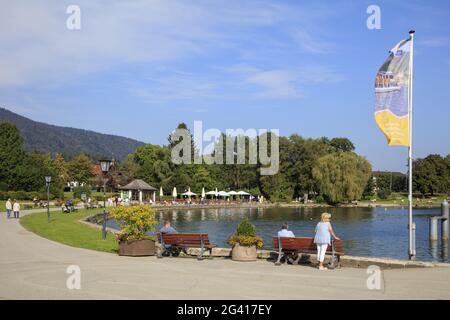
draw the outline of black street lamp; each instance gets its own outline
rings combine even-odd
[[[51,176],[45,176],[45,179],[47,191],[47,211],[48,223],[50,223],[50,213],[49,202],[50,192]]]
[[[105,240],[106,238],[106,222],[107,218],[106,209],[106,184],[107,180],[105,176],[109,172],[110,168],[111,162],[110,160],[100,160],[100,164],[103,175],[104,176],[103,181],[104,201],[103,209],[104,207],[103,214],[102,234],[102,239]]]

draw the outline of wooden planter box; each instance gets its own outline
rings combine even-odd
[[[155,241],[153,240],[138,240],[134,241],[119,241],[119,256],[151,256],[156,254]]]
[[[257,259],[257,251],[256,246],[249,246],[251,247],[245,246],[241,246],[237,243],[232,249],[231,256],[233,261],[241,261],[245,262],[252,261],[256,261]]]

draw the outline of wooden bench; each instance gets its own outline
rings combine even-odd
[[[303,253],[310,254],[317,254],[317,247],[315,243],[313,238],[305,237],[273,237],[273,245],[276,251],[278,251],[278,257],[274,265],[281,265],[281,260],[284,256],[287,260],[287,258],[296,257],[292,263],[298,263]],[[334,254],[337,259],[338,264],[340,260],[340,256],[345,254],[343,250],[341,240],[333,240],[332,245],[327,248],[326,254]]]
[[[200,253],[197,258],[199,260],[203,260],[203,253],[208,249],[211,257],[212,253],[212,249],[217,246],[209,242],[208,234],[184,233],[174,233],[170,234],[164,233],[158,233],[157,235],[158,241],[161,245],[161,249],[158,255],[158,258],[162,258],[165,251],[167,251],[166,245],[170,245],[172,249],[173,248],[181,249],[194,248],[201,248]]]

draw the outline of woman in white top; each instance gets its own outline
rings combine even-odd
[[[13,209],[14,214],[14,218],[17,218],[17,220],[20,216],[20,206],[19,202],[16,201],[18,200],[14,200]]]
[[[317,246],[317,258],[319,266],[319,270],[326,270],[327,268],[323,266],[324,259],[327,248],[331,243],[331,235],[334,239],[339,240],[334,233],[330,222],[331,218],[331,214],[327,213],[322,213],[321,218],[321,222],[318,223],[316,227],[316,232],[314,242]]]
[[[11,214],[13,207],[12,209],[12,204],[11,199],[8,199],[5,205],[6,207],[7,219],[10,219]]]

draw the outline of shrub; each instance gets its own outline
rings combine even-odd
[[[321,195],[317,195],[319,196],[316,196],[314,200],[315,200],[315,202],[320,204],[325,202],[325,200],[323,196]]]
[[[261,237],[257,236],[242,236],[234,235],[228,239],[228,244],[233,247],[237,244],[239,244],[243,246],[250,246],[248,247],[255,245],[260,250],[263,246],[263,241]]]
[[[153,239],[146,234],[148,231],[155,231],[155,227],[158,222],[155,217],[155,210],[149,205],[139,205],[135,206],[121,206],[112,208],[110,214],[112,218],[116,219],[121,229],[117,236],[119,241],[131,241],[149,239]]]
[[[8,197],[12,199],[23,200],[30,200],[33,198],[31,197],[30,199],[29,193],[28,193],[24,191],[12,191],[8,192]]]
[[[383,189],[378,191],[378,197],[383,200],[389,199],[387,198],[390,196],[391,192],[388,190]]]
[[[0,181],[0,191],[1,191],[3,192],[8,190],[8,184],[2,181]]]
[[[47,198],[47,193],[45,192],[31,191],[32,192],[20,191],[10,191],[6,192],[0,192],[0,200],[7,200],[8,198],[20,200],[32,200],[35,198],[42,200],[46,200]],[[50,199],[54,199],[54,195],[50,194]]]
[[[41,199],[47,199],[47,195],[39,192],[33,191],[32,192],[28,192],[28,199],[31,200],[36,199],[34,198]]]
[[[236,235],[243,236],[255,236],[256,234],[256,227],[250,222],[248,218],[244,218],[244,220],[237,226]]]
[[[79,187],[75,187],[73,190],[73,195],[74,199],[79,198],[77,199],[81,199],[81,193],[85,193],[88,198],[91,194],[91,189],[89,187],[85,186],[81,186]]]
[[[244,246],[255,246],[260,250],[263,246],[263,242],[262,238],[256,235],[256,227],[247,219],[249,218],[245,218],[237,227],[236,233],[228,239],[228,244],[233,247],[237,244]]]

